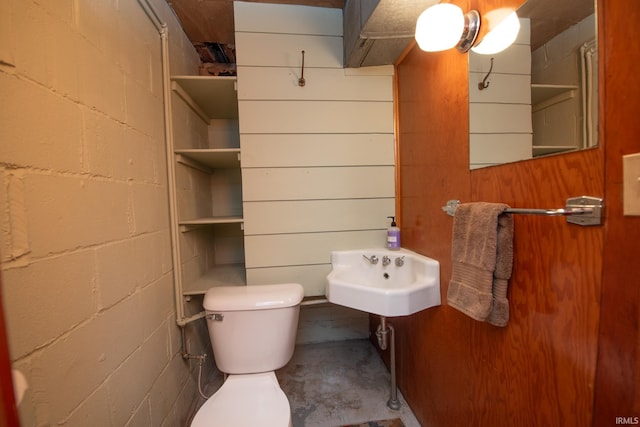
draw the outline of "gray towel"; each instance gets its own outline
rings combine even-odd
[[[504,204],[478,202],[462,204],[456,208],[454,216],[452,251],[453,271],[447,294],[448,304],[475,319],[481,321],[486,321],[497,326],[506,326],[509,319],[509,306],[507,298],[508,281],[511,276],[513,260],[513,221],[511,215],[503,213],[509,206]]]

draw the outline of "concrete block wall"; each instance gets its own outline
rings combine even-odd
[[[30,0],[1,0],[0,9],[0,248],[3,296],[13,367],[25,374],[29,387],[19,407],[22,426],[184,426],[198,402],[195,367],[181,360],[181,331],[176,327],[168,211],[160,36],[136,0],[62,0],[53,2]],[[197,74],[198,58],[165,0],[151,1],[168,26],[173,73]],[[188,338],[197,350],[208,345],[202,340],[204,324],[198,324]]]

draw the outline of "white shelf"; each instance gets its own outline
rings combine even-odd
[[[212,119],[238,119],[238,106],[235,76],[171,76],[172,84],[172,89],[204,120],[208,122]]]
[[[243,217],[239,216],[227,216],[223,217],[211,217],[197,218],[189,220],[180,220],[179,223],[181,232],[187,232],[200,227],[213,225],[232,224],[241,224],[241,228],[243,225]]]
[[[213,169],[240,168],[240,148],[230,148],[228,149],[183,149],[175,150],[177,162],[209,172]]]
[[[245,264],[225,264],[216,266],[195,281],[184,285],[183,295],[200,295],[206,293],[207,290],[212,287],[225,286],[246,286]]]
[[[537,146],[533,145],[533,155],[534,157],[552,154],[560,153],[564,152],[573,151],[577,149],[575,146]]]
[[[171,87],[174,94],[186,104],[208,127],[208,137],[212,139],[205,146],[212,147],[237,147],[235,148],[171,148],[175,162],[197,170],[185,170],[183,179],[193,179],[198,170],[211,175],[208,184],[203,180],[199,185],[208,185],[208,191],[186,192],[185,198],[204,197],[210,191],[219,213],[241,213],[241,207],[235,205],[240,198],[237,192],[237,178],[240,174],[240,150],[238,146],[238,107],[236,77],[222,76],[172,76]],[[184,296],[205,294],[210,287],[225,286],[246,286],[246,271],[243,259],[240,255],[242,240],[243,219],[241,214],[232,216],[214,216],[177,220],[177,228],[182,233],[193,232],[193,235],[178,237],[179,244],[192,238],[208,245],[199,256],[198,262],[239,261],[235,264],[216,264],[200,277],[194,278],[192,271],[188,275],[192,280],[187,281],[183,273],[178,291]],[[187,134],[182,135],[182,147],[204,146]],[[182,248],[178,248],[175,263],[181,263],[180,253]],[[194,200],[184,200],[185,206],[190,206]],[[178,185],[173,176],[173,186]],[[231,225],[238,224],[239,230]],[[180,315],[184,317],[184,307]],[[202,208],[202,204],[194,203]]]
[[[549,107],[551,105],[576,97],[578,86],[570,85],[533,84],[531,84],[531,98],[533,112]]]

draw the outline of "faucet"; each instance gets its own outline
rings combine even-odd
[[[398,267],[400,267],[404,265],[404,256],[403,256],[395,259],[395,265]]]
[[[382,259],[382,265],[385,266],[389,265],[391,262],[391,258],[385,255]]]
[[[378,263],[378,259],[376,255],[372,255],[371,257],[367,257],[367,256],[363,254],[363,257],[373,265],[374,265]]]

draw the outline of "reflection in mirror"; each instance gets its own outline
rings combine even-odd
[[[598,91],[598,78],[596,30],[597,25],[594,0],[530,0],[517,11],[521,21],[521,29],[517,40],[510,48],[496,55],[469,54],[469,69],[470,169],[593,147],[598,145],[597,119]]]

